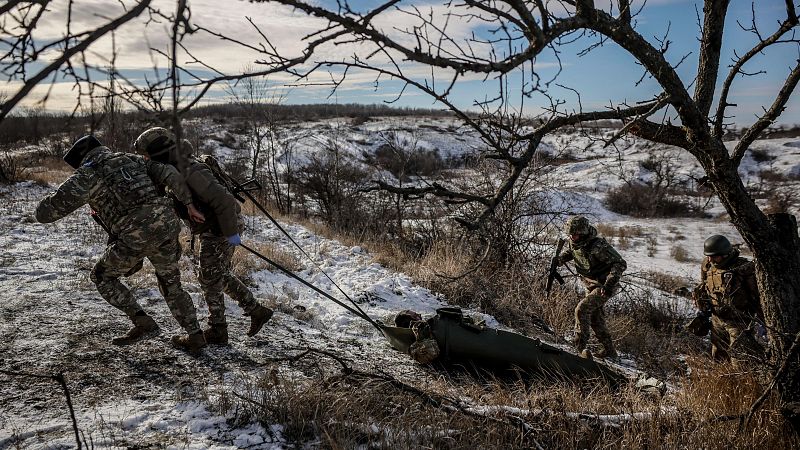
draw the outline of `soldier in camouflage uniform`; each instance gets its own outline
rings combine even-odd
[[[585,358],[591,358],[591,353],[587,348],[591,327],[603,348],[596,355],[602,358],[617,356],[613,341],[605,322],[603,307],[607,300],[617,293],[620,277],[627,267],[626,262],[606,240],[597,236],[597,231],[584,216],[573,216],[566,222],[565,231],[570,236],[570,246],[555,263],[562,265],[569,261],[573,261],[577,272],[586,289],[586,296],[577,306],[575,310],[576,335],[574,343],[577,351]]]
[[[738,249],[734,248],[725,236],[715,235],[708,238],[704,244],[704,258],[701,264],[700,282],[693,292],[693,300],[700,311],[711,313],[711,329],[712,355],[714,359],[724,361],[732,358],[735,364],[745,359],[764,354],[764,348],[755,340],[754,327],[756,320],[763,320],[759,293],[755,276],[754,263],[740,256]]]
[[[110,238],[106,250],[92,269],[91,278],[101,295],[108,303],[122,311],[130,318],[134,325],[126,335],[112,340],[115,345],[126,345],[158,332],[157,323],[141,309],[131,292],[119,279],[146,258],[151,262],[155,270],[159,288],[176,320],[187,332],[189,336],[173,336],[173,342],[184,343],[181,347],[196,354],[205,344],[190,296],[181,287],[178,263],[180,252],[178,237],[180,225],[167,200],[157,194],[156,184],[168,185],[199,221],[203,219],[192,204],[191,195],[177,172],[170,166],[146,161],[138,156],[112,152],[93,136],[88,135],[78,139],[63,159],[77,171],[56,190],[41,201],[34,214],[40,223],[50,223],[60,219],[88,203],[110,233]]]
[[[219,179],[209,165],[193,158],[190,142],[183,140],[182,146],[184,169],[184,178],[191,192],[194,202],[208,219],[202,224],[187,221],[193,234],[200,237],[199,279],[209,311],[208,328],[203,331],[208,344],[228,345],[228,334],[223,293],[228,294],[251,319],[248,336],[254,336],[271,317],[274,311],[259,304],[245,284],[232,273],[232,259],[235,247],[241,243],[240,233],[243,227],[239,204],[224,181]],[[156,126],[144,132],[135,140],[134,147],[137,152],[157,161],[177,165],[175,137],[171,131]],[[177,204],[178,215],[186,218],[185,209]]]

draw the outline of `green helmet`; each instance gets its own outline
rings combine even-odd
[[[170,153],[175,147],[176,140],[174,134],[170,131],[161,127],[154,127],[147,130],[138,136],[133,145],[134,151],[140,154],[147,155],[153,160],[166,163],[170,161]]]
[[[733,248],[729,240],[725,236],[719,235],[713,235],[705,240],[704,245],[704,255],[709,256],[727,256],[732,252]]]
[[[589,220],[582,216],[572,216],[566,223],[564,229],[567,235],[572,235],[576,234],[581,235],[586,235],[590,233],[590,225]]]

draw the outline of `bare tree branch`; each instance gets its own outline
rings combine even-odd
[[[723,124],[725,117],[725,111],[728,106],[735,106],[728,103],[729,92],[736,75],[743,74],[742,67],[755,56],[763,51],[768,47],[776,43],[788,32],[798,25],[798,19],[790,3],[788,17],[773,34],[766,39],[763,39],[745,54],[736,60],[723,83],[714,122],[714,137],[721,138],[723,130]]]
[[[789,75],[769,110],[762,116],[751,126],[747,130],[737,144],[733,152],[732,159],[735,166],[739,165],[745,153],[754,140],[758,138],[762,132],[776,120],[784,110],[785,106],[795,89],[800,79],[800,60]]]
[[[85,39],[76,45],[68,48],[52,62],[40,71],[33,77],[27,80],[21,88],[8,100],[0,106],[0,121],[2,121],[14,107],[32,91],[35,87],[77,54],[86,50],[93,43],[108,33],[116,29],[123,24],[137,17],[148,7],[152,0],[142,0],[133,8],[126,13],[91,32]]]
[[[702,32],[697,80],[695,89],[694,98],[698,108],[702,114],[707,115],[713,102],[715,89],[718,75],[724,27],[729,0],[705,0],[703,9],[705,16]]]

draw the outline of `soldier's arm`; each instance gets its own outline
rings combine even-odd
[[[238,224],[238,214],[237,201],[233,196],[223,185],[218,182],[216,178],[210,170],[204,168],[191,171],[188,175],[186,181],[190,188],[198,197],[202,202],[208,204],[214,212],[224,236],[228,237],[239,233]]]
[[[74,174],[58,187],[56,191],[46,197],[40,202],[35,211],[35,217],[38,222],[43,223],[52,223],[66,216],[88,202],[90,193],[94,185],[93,178],[86,169],[80,168]]]
[[[156,184],[167,187],[177,200],[188,207],[193,203],[191,192],[184,179],[174,167],[170,165],[161,163],[148,159],[145,163],[148,175]]]
[[[693,299],[697,308],[702,311],[706,311],[711,309],[709,297],[705,283],[707,275],[706,270],[706,260],[705,257],[701,264],[700,273],[700,281],[693,291],[692,296]]]
[[[627,268],[627,263],[617,251],[609,244],[605,241],[603,241],[603,246],[601,250],[601,254],[604,260],[611,263],[608,276],[606,277],[605,286],[606,289],[613,289],[619,281],[623,273]]]
[[[571,248],[568,248],[562,252],[559,256],[559,260],[558,261],[559,265],[563,265],[568,262],[574,259],[574,257],[573,252]]]

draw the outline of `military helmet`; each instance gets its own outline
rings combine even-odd
[[[590,224],[588,220],[583,216],[572,216],[566,223],[564,229],[567,235],[586,235],[590,233]]]
[[[64,154],[63,159],[65,162],[75,169],[79,168],[86,155],[92,150],[103,145],[97,138],[90,134],[86,134],[76,140],[68,151]]]
[[[151,159],[161,162],[169,162],[170,158],[170,153],[175,147],[176,140],[174,134],[170,131],[161,127],[153,127],[140,134],[134,142],[133,146],[135,151],[140,154],[148,155]]]
[[[732,252],[733,248],[729,240],[725,236],[719,235],[713,235],[705,240],[704,245],[704,255],[709,256],[727,256]]]

